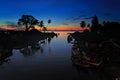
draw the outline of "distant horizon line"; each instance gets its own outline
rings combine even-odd
[[[83,31],[83,30],[46,30],[46,31]],[[3,29],[0,29],[0,31],[25,31],[25,30],[3,30]],[[38,30],[38,31],[43,31],[43,30]],[[37,30],[37,29],[36,29]]]

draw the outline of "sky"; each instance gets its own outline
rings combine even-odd
[[[80,25],[79,25],[81,21],[86,21],[87,23],[91,23],[91,19],[85,19],[91,17],[95,15],[97,15],[99,20],[99,22],[106,21],[115,21],[120,22],[120,0],[0,0],[0,27],[4,28],[5,27],[16,27],[17,22],[21,15],[26,14],[34,16],[35,18],[39,20],[43,20],[45,24],[47,24],[47,20],[50,19],[52,20],[52,23],[50,25],[51,29],[53,27],[58,29],[58,27],[62,27],[64,30],[64,27],[68,27],[69,29],[76,28],[80,27]]]

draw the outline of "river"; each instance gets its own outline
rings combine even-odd
[[[72,44],[68,43],[67,41],[67,37],[69,32],[68,32],[62,31],[64,32],[56,32],[59,33],[58,37],[54,37],[53,39],[49,40],[49,42],[45,41],[41,42],[43,43],[38,45],[40,45],[40,49],[32,49],[28,47],[28,48],[22,50],[17,49],[13,49],[12,52],[12,56],[10,56],[6,62],[2,63],[1,62],[0,69],[0,80],[107,80],[107,78],[101,73],[95,70],[92,71],[88,69],[80,68],[82,67],[77,67],[72,64],[71,57],[71,50]],[[24,54],[25,50],[27,54]]]

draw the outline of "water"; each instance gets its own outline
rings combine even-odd
[[[68,44],[67,40],[68,32],[59,32],[60,35],[58,37],[54,37],[49,43],[46,41],[42,44],[38,44],[41,45],[40,49],[32,49],[29,45],[27,48],[19,49],[13,49],[12,52],[12,56],[8,57],[8,61],[4,62],[1,63],[0,68],[0,80],[107,80],[106,76],[105,76],[101,73],[95,70],[83,69],[85,68],[77,67],[72,65],[71,56],[71,50],[72,44]],[[24,51],[28,51],[26,53],[25,55]]]

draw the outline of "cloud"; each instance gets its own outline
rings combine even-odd
[[[79,21],[84,19],[85,20],[91,19],[93,17],[87,17],[87,15],[79,15],[81,16],[67,18],[66,20],[73,21]]]
[[[62,25],[70,25],[67,23],[62,23]]]
[[[113,14],[109,13],[104,13],[104,16],[111,16]]]
[[[56,0],[58,1],[54,1],[50,2],[50,7],[60,7],[66,4],[67,2],[64,0]]]
[[[79,17],[70,17],[65,20],[74,21],[82,19],[78,16]]]
[[[7,21],[5,22],[6,26],[13,27],[17,27],[17,24],[14,22]]]
[[[86,17],[82,19],[89,20],[87,19],[92,19],[94,17]]]

